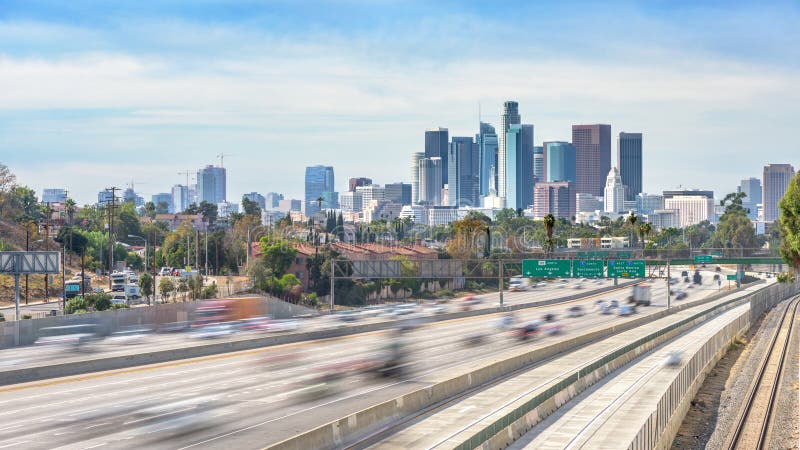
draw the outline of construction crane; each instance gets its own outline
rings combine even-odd
[[[184,175],[185,173],[186,178],[186,182],[185,187],[186,185],[188,189],[189,183],[189,178],[190,174],[195,173],[189,170],[185,170],[187,171],[180,171],[179,170],[178,175]]]
[[[220,153],[216,156],[220,159],[220,167],[224,167],[224,163],[223,165],[225,155],[226,156],[236,156],[233,154]]]

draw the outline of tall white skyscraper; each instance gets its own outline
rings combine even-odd
[[[420,161],[425,158],[425,152],[416,152],[412,153],[411,164],[411,176],[412,204],[417,204],[421,200],[419,199],[420,193]]]
[[[504,104],[504,110],[501,119],[500,129],[497,133],[498,139],[498,170],[497,174],[498,196],[504,198],[507,194],[507,176],[506,172],[507,150],[506,135],[511,125],[517,125],[521,124],[521,118],[518,111],[518,103],[514,101],[506,101]]]
[[[612,213],[620,213],[624,211],[625,193],[625,187],[622,182],[621,176],[618,169],[616,167],[612,167],[607,176],[604,194],[604,211]]]
[[[788,188],[789,184],[795,173],[794,167],[789,164],[769,164],[763,168],[762,196],[764,221],[769,222],[773,222],[779,219],[780,215],[778,204],[780,200],[785,194]]]
[[[436,157],[432,158],[424,158],[419,161],[419,203],[425,202],[430,205],[441,205],[442,201],[442,182],[441,184],[442,170],[441,168],[442,162],[441,158]]]

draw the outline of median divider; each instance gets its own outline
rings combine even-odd
[[[515,356],[490,363],[485,366],[454,377],[438,381],[431,385],[354,413],[267,447],[271,449],[329,449],[342,447],[377,432],[408,416],[446,401],[456,396],[493,382],[548,358],[640,326],[685,309],[699,306],[742,290],[717,293],[702,300],[677,305],[669,310],[664,310],[617,325],[604,328],[529,351]],[[654,338],[675,331],[675,327],[655,333],[646,340],[637,341],[608,357],[584,367],[580,373],[566,378],[547,390],[549,398],[571,386],[580,377],[592,378],[594,372],[621,356],[646,344]],[[491,428],[468,439],[463,448],[476,447],[509,425],[509,418],[504,418]],[[745,301],[745,296],[739,296],[703,312],[698,317],[717,313]],[[539,398],[538,403],[544,402],[545,398]]]
[[[105,371],[221,354],[307,341],[342,337],[352,335],[395,328],[399,324],[394,319],[311,331],[306,331],[236,339],[227,341],[178,346],[166,349],[111,356],[98,355],[49,364],[12,368],[0,371],[0,386],[33,381]],[[592,291],[556,298],[509,305],[440,314],[426,318],[430,322],[437,322],[562,303],[593,295],[598,295],[638,283],[640,281],[632,281],[615,286],[610,286]]]

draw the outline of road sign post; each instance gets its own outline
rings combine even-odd
[[[20,299],[19,276],[22,274],[56,274],[60,273],[60,254],[56,251],[16,251],[12,252],[0,252],[0,273],[13,275],[15,288],[14,296],[15,300],[15,313],[16,317],[15,336],[15,345],[19,345],[19,334],[20,312],[19,299]]]
[[[522,267],[522,275],[526,277],[531,277],[552,278],[556,277],[567,278],[571,277],[572,272],[570,260],[523,260]]]

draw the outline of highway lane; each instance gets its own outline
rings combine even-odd
[[[416,364],[410,376],[400,380],[353,376],[339,381],[335,389],[324,396],[313,395],[311,378],[319,375],[327,367],[367,356],[382,345],[389,332],[376,332],[311,343],[307,342],[166,364],[11,386],[0,389],[0,447],[13,444],[26,448],[52,448],[60,445],[86,447],[104,444],[115,448],[143,446],[173,448],[185,445],[212,448],[225,444],[238,448],[258,447],[429,384],[433,374],[451,371],[456,372],[455,367],[475,366],[502,353],[512,354],[559,338],[550,336],[524,345],[492,330],[499,316],[491,315],[430,324],[412,333],[410,347]],[[567,321],[569,334],[584,331],[602,322],[623,321],[628,319],[589,313],[586,317]],[[481,331],[492,333],[481,347],[466,347],[460,340],[468,333]],[[564,306],[528,310],[517,313],[524,320],[541,317],[543,311],[564,311]],[[654,300],[663,307],[665,290],[662,285],[654,290]],[[689,299],[717,291],[709,289],[691,295]],[[595,299],[586,299],[581,302],[589,308]],[[606,294],[602,297],[622,299],[621,295]],[[19,438],[19,429],[25,429],[25,439]],[[263,363],[265,357],[272,357],[273,364]],[[296,356],[294,362],[281,359]],[[657,311],[658,305],[644,311]]]
[[[62,348],[53,348],[30,346],[15,348],[7,348],[0,351],[0,369],[27,367],[65,362],[82,361],[93,358],[117,356],[187,347],[209,342],[202,339],[192,339],[187,334],[173,333],[147,335],[138,345],[131,345],[116,339],[107,339],[99,343],[89,346],[81,352],[66,351]],[[564,289],[565,283],[553,282],[539,288],[522,292],[504,292],[504,304],[509,305],[569,296],[582,291],[568,291]],[[318,330],[341,327],[343,323],[328,316],[324,315],[313,319],[305,319],[300,322],[303,331]],[[497,306],[499,302],[499,294],[494,292],[474,296],[484,301],[474,309],[484,309]],[[613,280],[598,280],[584,283],[584,289],[587,293],[613,285]],[[216,340],[215,342],[242,340],[254,337],[244,334]],[[386,316],[359,321],[360,324],[387,320]],[[449,307],[454,311],[458,306],[458,300],[454,300]],[[575,283],[567,283],[571,286]]]

